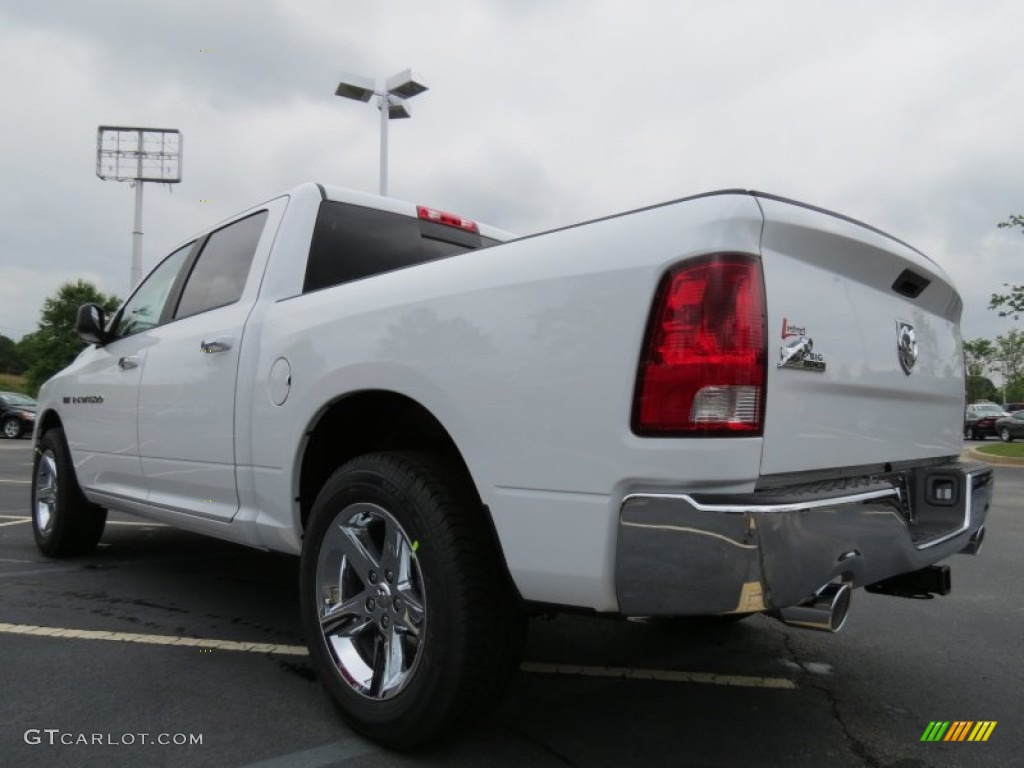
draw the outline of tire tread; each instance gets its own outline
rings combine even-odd
[[[46,431],[40,438],[35,450],[33,465],[33,479],[31,499],[33,532],[38,548],[49,557],[62,558],[86,555],[94,551],[104,531],[107,513],[105,509],[87,501],[78,483],[62,428],[55,427]],[[42,448],[52,448],[58,471],[58,498],[52,530],[48,536],[39,529],[35,513],[35,479]]]
[[[438,547],[438,556],[446,565],[443,579],[451,613],[452,636],[459,643],[459,664],[446,672],[444,691],[436,691],[427,706],[416,708],[406,722],[381,727],[361,721],[342,708],[348,720],[363,734],[393,748],[407,748],[438,739],[478,721],[497,702],[516,672],[525,634],[525,617],[508,577],[498,565],[503,562],[484,518],[485,511],[467,481],[448,464],[431,455],[415,452],[372,453],[350,460],[331,475],[320,494],[326,497],[346,485],[358,473],[369,472],[383,479],[392,492],[404,497],[415,508],[432,531],[429,546]],[[317,525],[311,517],[310,530]]]

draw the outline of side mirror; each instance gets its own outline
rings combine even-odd
[[[98,305],[90,303],[79,306],[76,323],[76,330],[80,338],[87,343],[101,345],[110,339],[105,329],[106,321],[105,311]]]

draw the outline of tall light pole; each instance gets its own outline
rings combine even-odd
[[[143,182],[153,182],[171,184],[181,182],[181,163],[182,141],[180,131],[171,129],[107,126],[98,126],[96,175],[103,180],[129,181],[135,183],[135,199],[132,258],[130,272],[130,291],[135,289],[141,279]]]
[[[380,166],[379,195],[387,196],[388,158],[388,120],[406,118],[412,116],[405,101],[429,89],[413,79],[411,69],[407,69],[387,79],[381,88],[376,81],[357,75],[345,74],[335,91],[335,95],[367,103],[372,97],[377,96],[377,106],[380,111]]]

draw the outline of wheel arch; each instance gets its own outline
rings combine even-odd
[[[63,428],[63,423],[58,413],[52,409],[47,409],[42,415],[38,417],[36,427],[36,434],[40,436],[44,434],[47,430],[54,428]]]
[[[460,450],[449,432],[430,410],[409,396],[386,390],[365,390],[341,397],[322,409],[307,431],[304,443],[300,450],[297,495],[299,532],[304,533],[313,504],[320,490],[333,472],[348,460],[364,454],[393,451],[417,451],[433,454],[445,460],[465,485],[486,521],[498,552],[502,551],[490,511],[483,502],[476,483]]]

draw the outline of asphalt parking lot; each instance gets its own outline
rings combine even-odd
[[[298,559],[253,551],[122,516],[112,516],[98,551],[88,558],[52,562],[37,553],[27,519],[31,452],[29,440],[0,442],[0,763],[21,766],[258,766],[262,768],[434,765],[478,766],[785,765],[921,768],[928,766],[1004,766],[1018,763],[1024,742],[1021,689],[1024,684],[1024,601],[1019,588],[1024,537],[1024,468],[997,468],[996,496],[984,549],[978,557],[952,557],[954,593],[936,600],[905,600],[856,592],[847,627],[835,636],[796,630],[760,616],[729,627],[698,622],[654,625],[575,616],[533,620],[524,666],[510,695],[484,724],[455,741],[416,755],[395,755],[357,738],[337,719],[303,652],[297,604]],[[920,739],[932,721],[996,721],[987,742],[924,742]]]

